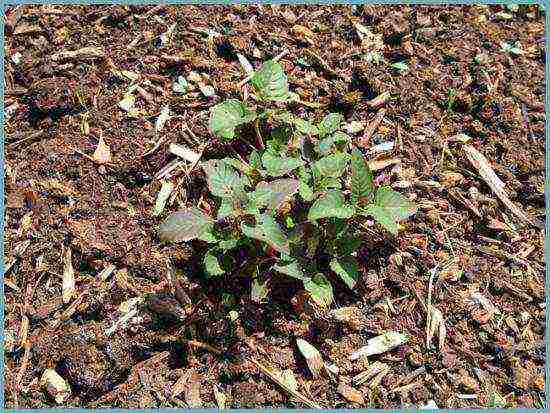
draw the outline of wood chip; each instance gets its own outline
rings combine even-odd
[[[72,263],[72,252],[69,246],[64,253],[64,268],[62,280],[62,298],[64,303],[69,303],[74,294],[76,289],[75,284],[74,271]]]
[[[278,374],[275,374],[264,366],[255,360],[250,358],[250,361],[272,380],[281,387],[285,390],[293,397],[297,399],[311,408],[320,409],[323,408],[294,389],[288,386],[281,378]]]
[[[318,350],[306,341],[302,339],[297,339],[296,343],[299,350],[304,357],[308,366],[308,367],[314,378],[318,377],[323,367],[323,360],[321,355]]]
[[[353,403],[355,403],[363,405],[364,403],[364,399],[363,394],[359,391],[355,389],[350,386],[343,383],[340,383],[340,384],[337,389],[338,392],[345,398],[349,401]]]
[[[169,151],[173,154],[184,159],[192,164],[198,162],[202,155],[184,146],[178,144],[172,143],[169,147]]]
[[[371,170],[375,171],[387,168],[389,166],[402,163],[401,162],[401,160],[397,158],[391,158],[387,159],[383,159],[371,161],[368,163]]]
[[[68,59],[86,59],[101,58],[105,57],[105,53],[102,49],[95,47],[85,47],[80,49],[72,51],[62,51],[54,54],[50,57],[54,61],[58,61]]]
[[[99,141],[95,150],[92,156],[93,160],[99,164],[105,164],[111,162],[111,153],[110,148],[105,142],[102,136],[100,136]]]
[[[57,404],[62,404],[69,398],[71,394],[71,390],[69,385],[55,370],[51,369],[46,369],[43,374],[40,381],[43,387],[45,387],[49,395],[55,400]]]
[[[219,409],[225,409],[227,400],[227,396],[222,392],[218,389],[216,385],[213,386],[213,391],[215,399]]]
[[[389,371],[389,367],[387,364],[377,361],[368,366],[367,370],[366,370],[352,378],[355,385],[360,385],[368,381],[382,372]]]
[[[203,403],[200,396],[201,380],[201,376],[193,370],[188,378],[184,396],[187,404],[191,408],[197,408],[202,407]]]
[[[504,188],[505,184],[498,177],[483,154],[482,154],[476,149],[473,146],[465,144],[463,146],[466,156],[472,165],[475,167],[482,178],[507,208],[517,217],[530,224],[541,229],[544,229],[544,224],[538,220],[530,216],[515,205],[509,198]]]
[[[356,360],[362,357],[367,357],[372,355],[381,354],[407,342],[409,338],[404,334],[393,331],[387,331],[387,332],[368,340],[366,345],[362,347],[350,356],[350,360]]]

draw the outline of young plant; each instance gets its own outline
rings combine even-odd
[[[354,288],[359,275],[356,252],[362,242],[360,224],[369,216],[393,234],[397,233],[399,221],[406,219],[416,211],[415,205],[389,187],[375,187],[372,173],[361,152],[352,146],[350,137],[341,131],[343,116],[332,112],[318,124],[299,118],[280,108],[280,104],[292,100],[286,76],[281,65],[273,60],[265,63],[261,69],[253,74],[251,82],[258,105],[254,109],[235,99],[226,100],[212,108],[209,126],[212,133],[222,140],[229,141],[238,137],[238,129],[253,122],[259,134],[258,122],[263,122],[271,132],[262,149],[253,150],[246,162],[235,158],[213,159],[201,163],[209,190],[217,205],[216,214],[208,214],[195,207],[185,208],[172,214],[160,226],[160,238],[166,242],[180,242],[199,239],[211,245],[203,260],[206,273],[217,277],[238,267],[239,271],[255,278],[254,286],[263,288],[262,275],[268,272],[276,272],[298,279],[317,303],[328,307],[332,301],[333,289],[326,276],[330,272],[336,273],[349,288]],[[269,102],[275,102],[279,107],[270,107]]]

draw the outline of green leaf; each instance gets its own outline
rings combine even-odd
[[[217,248],[218,248],[224,252],[226,252],[238,246],[239,240],[238,238],[228,238],[230,239],[223,240],[218,242]]]
[[[269,292],[268,285],[267,281],[256,279],[254,279],[252,283],[251,290],[251,300],[257,303],[262,303],[267,297]]]
[[[416,206],[403,196],[387,187],[380,187],[377,192],[374,203],[368,206],[365,211],[369,215],[374,216],[372,217],[394,235],[397,233],[397,223],[401,220],[405,219],[412,215],[416,212]]]
[[[285,175],[304,164],[302,160],[295,158],[278,156],[275,152],[268,150],[262,155],[262,163],[267,172],[268,175],[272,176],[277,177]]]
[[[187,208],[171,214],[159,227],[159,236],[162,241],[167,242],[172,242],[176,243],[190,240],[198,238],[212,226],[212,221],[210,218],[197,208],[193,207],[194,208]]]
[[[391,67],[395,69],[401,74],[405,73],[409,68],[407,64],[404,62],[402,62],[392,63]]]
[[[329,307],[333,300],[333,292],[332,287],[328,280],[323,275],[319,274],[311,279],[306,279],[303,283],[305,288],[309,293],[312,299],[319,305],[325,307]]]
[[[187,93],[188,89],[189,89],[189,85],[187,81],[182,75],[178,76],[177,81],[173,83],[173,87],[172,88],[175,93],[179,93],[183,94]]]
[[[341,176],[345,169],[349,159],[349,155],[345,153],[336,153],[322,158],[313,164],[313,168],[321,175],[325,177],[330,177],[337,178]]]
[[[238,159],[232,158],[224,158],[222,161],[233,168],[244,173],[248,173],[250,170],[250,166]]]
[[[357,251],[361,244],[361,237],[348,233],[342,235],[336,239],[335,244],[336,250],[334,254],[340,256],[349,255]]]
[[[219,209],[218,208],[217,219],[221,219],[225,218],[234,214],[235,210],[234,211],[233,203],[231,198],[222,198]]]
[[[266,214],[257,215],[257,223],[255,227],[252,227],[243,222],[241,226],[242,231],[246,236],[265,242],[277,251],[288,254],[290,253],[288,240],[274,218]]]
[[[279,154],[286,153],[289,141],[292,135],[292,130],[287,126],[283,125],[274,129],[271,133],[270,139],[266,141],[266,145],[267,149],[275,154]]]
[[[262,100],[267,100],[283,102],[287,101],[289,97],[288,81],[281,64],[273,60],[269,60],[264,63],[260,70],[254,73],[251,79],[251,84]]]
[[[308,221],[315,221],[321,218],[333,217],[340,218],[350,218],[355,212],[352,206],[345,205],[345,201],[343,193],[339,190],[329,190],[318,198],[311,207],[308,214]]]
[[[321,191],[319,192],[326,191],[332,189],[341,189],[342,186],[340,181],[338,178],[330,177],[318,177],[317,175],[316,180],[317,191]]]
[[[264,181],[258,183],[255,191],[249,195],[251,200],[252,198],[258,207],[266,206],[268,210],[272,211],[276,210],[284,203],[290,200],[292,196],[297,192],[300,184],[299,180],[293,179],[279,179],[268,183]]]
[[[210,251],[209,251],[205,254],[203,262],[205,267],[206,272],[210,276],[218,276],[224,274],[225,271],[223,270],[218,261],[218,258]]]
[[[230,99],[214,106],[211,110],[209,125],[210,131],[216,136],[224,140],[232,140],[235,136],[235,128],[240,125],[253,121],[257,115],[249,109],[241,102],[235,99]]]
[[[338,113],[330,113],[319,123],[318,128],[318,133],[320,137],[324,137],[337,131],[344,119],[342,115]]]
[[[310,122],[297,117],[294,118],[294,122],[297,131],[305,135],[316,135],[319,133],[318,129],[315,125]]]
[[[224,198],[230,198],[242,193],[247,182],[247,181],[240,176],[236,170],[222,161],[216,159],[201,163],[207,178],[208,187],[212,195]]]
[[[272,268],[276,271],[294,278],[301,280],[305,280],[308,278],[304,271],[296,259],[292,261],[287,263],[281,264],[275,264]]]
[[[260,169],[262,165],[261,161],[261,157],[257,150],[253,150],[249,158],[249,163],[252,169]]]
[[[373,177],[372,173],[362,154],[358,149],[354,149],[351,158],[351,190],[352,192],[351,199],[354,204],[357,204],[359,200],[363,198],[369,201],[374,190]]]
[[[346,257],[344,258],[334,258],[330,263],[330,267],[336,274],[340,276],[347,286],[351,289],[353,289],[359,276],[358,265],[356,259],[352,257]]]
[[[312,189],[308,183],[307,181],[301,179],[299,185],[299,193],[301,197],[304,201],[309,202],[313,200],[314,194]]]
[[[213,224],[206,226],[204,230],[204,231],[201,232],[197,238],[198,239],[205,242],[210,243],[216,243],[220,240],[218,238]]]
[[[349,136],[342,132],[338,131],[333,134],[320,140],[318,143],[317,148],[320,153],[324,155],[330,153],[336,143],[337,144],[344,143],[349,141]]]

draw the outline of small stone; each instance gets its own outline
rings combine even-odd
[[[342,383],[340,383],[337,390],[341,395],[349,401],[355,403],[360,404],[364,404],[364,399],[363,394],[359,391],[346,384]]]

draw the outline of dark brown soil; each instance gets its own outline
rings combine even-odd
[[[544,286],[543,231],[518,220],[496,196],[467,159],[456,134],[466,134],[505,184],[506,192],[517,207],[544,222],[544,14],[534,5],[511,11],[500,6],[450,7],[343,7],[236,6],[232,7],[20,6],[6,9],[5,176],[5,398],[7,407],[40,408],[57,405],[39,382],[45,368],[54,368],[73,391],[63,406],[98,407],[216,407],[223,396],[227,407],[306,407],[260,372],[251,359],[273,370],[292,370],[300,393],[324,407],[415,407],[433,400],[441,408],[488,407],[499,394],[510,408],[544,406]],[[208,108],[227,97],[242,97],[238,84],[245,76],[236,54],[244,54],[255,67],[286,50],[282,60],[293,91],[320,108],[292,107],[318,120],[330,110],[343,113],[347,121],[365,121],[372,132],[355,135],[365,151],[381,142],[396,141],[392,157],[401,162],[377,171],[379,177],[417,201],[419,211],[394,238],[374,227],[370,243],[362,247],[362,277],[355,292],[336,284],[335,307],[352,306],[353,319],[342,323],[310,306],[297,283],[274,277],[265,305],[250,300],[250,279],[243,277],[207,280],[196,264],[205,248],[201,245],[165,246],[158,240],[157,229],[165,213],[177,210],[177,204],[169,205],[161,218],[152,213],[161,182],[154,176],[175,158],[168,150],[170,143],[188,144],[190,133],[206,146],[204,158],[214,158],[227,151],[207,131]],[[378,385],[353,385],[351,378],[368,368],[364,361],[350,361],[349,355],[385,329],[409,334],[409,342],[368,361],[383,361],[391,368]],[[436,269],[431,302],[445,318],[446,340],[442,348],[426,345],[426,305],[431,269]],[[340,370],[334,382],[324,374],[314,380],[296,346],[296,338],[304,338]],[[181,96],[172,91],[173,80],[192,71],[206,74],[217,95],[206,99],[197,89]],[[143,112],[133,119],[117,106],[133,81],[116,75],[116,69],[140,73],[136,105]],[[195,200],[206,194],[199,167],[188,180],[182,172],[172,178],[182,192],[180,199]],[[77,290],[68,304],[61,301],[64,250],[71,249]],[[136,316],[112,334],[106,332],[121,315],[119,306],[135,296],[143,299]],[[104,51],[103,57],[55,59],[54,54],[93,46]],[[112,152],[111,163],[101,166],[90,159],[101,135]],[[159,135],[155,131],[155,121],[166,104],[173,115]],[[361,41],[355,23],[370,29],[383,43]],[[391,98],[378,108],[367,102],[388,91]],[[159,38],[175,22],[172,42],[163,46]],[[385,58],[380,64],[368,63],[366,55],[374,50]],[[503,42],[520,47],[522,55],[501,50]],[[97,275],[111,264],[116,269],[104,280]],[[404,61],[409,68],[401,74],[390,65]],[[161,137],[161,146],[147,155]],[[207,29],[220,34],[209,39]]]

